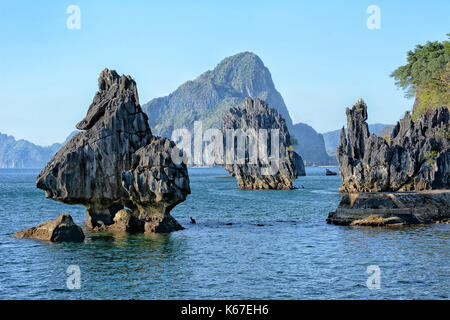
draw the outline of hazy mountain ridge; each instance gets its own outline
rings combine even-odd
[[[318,133],[310,126],[304,123],[298,123],[289,128],[291,135],[297,139],[297,144],[294,149],[302,156],[306,165],[320,164],[321,165],[333,165],[337,164],[336,157],[330,157],[326,151],[325,143],[324,138],[322,134]]]
[[[296,128],[293,124],[287,108],[281,95],[276,89],[269,70],[255,53],[243,52],[224,59],[212,70],[206,71],[192,81],[188,81],[181,85],[173,92],[167,96],[153,99],[149,102],[143,105],[143,110],[148,114],[150,127],[155,134],[170,137],[173,130],[177,128],[193,129],[193,122],[199,120],[203,122],[203,130],[212,127],[221,128],[223,115],[233,107],[239,107],[247,97],[258,98],[268,103],[270,107],[275,109],[285,120],[291,134],[298,142],[294,149],[304,158],[306,164],[326,164],[337,163],[326,152],[322,136],[310,127],[300,123]]]
[[[322,133],[325,144],[326,152],[331,156],[336,157],[336,149],[339,144],[340,140],[340,133],[341,129],[331,131]],[[369,130],[371,134],[373,133],[379,135],[389,134],[392,129],[393,125],[376,123],[377,124],[369,124]]]
[[[40,146],[23,139],[17,140],[11,135],[0,133],[0,168],[43,168],[51,158],[77,131],[73,131],[69,136],[64,143],[56,143],[49,146]]]
[[[232,107],[240,105],[248,96],[257,97],[265,101],[276,109],[286,120],[291,126],[292,122],[288,112],[281,96],[275,88],[269,71],[258,56],[249,52],[244,52],[224,59],[212,70],[206,71],[194,80],[183,83],[172,93],[165,97],[156,98],[143,105],[143,109],[149,116],[149,122],[152,129],[156,134],[169,137],[174,128],[191,127],[194,121],[199,120],[203,121],[204,128],[212,127],[220,128],[223,115]]]

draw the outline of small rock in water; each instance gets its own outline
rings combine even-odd
[[[256,226],[260,226],[258,227],[264,226],[264,224],[256,224]]]
[[[350,226],[375,226],[398,225],[402,225],[404,224],[403,220],[398,217],[394,216],[384,217],[381,215],[372,214],[367,217],[360,219],[355,220],[350,223]]]
[[[228,223],[225,225],[229,226],[233,224],[234,223],[229,222],[231,223]]]
[[[85,236],[82,230],[79,226],[74,223],[72,217],[68,214],[60,214],[56,220],[53,220],[42,223],[35,227],[20,231],[14,234],[14,237],[19,238],[24,238],[48,241],[55,242],[80,242],[84,241]]]
[[[328,169],[326,169],[326,176],[333,176],[337,175],[337,173]]]
[[[191,224],[196,224],[196,220],[194,218],[190,217],[190,220]]]

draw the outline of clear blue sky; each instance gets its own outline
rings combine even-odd
[[[62,141],[73,130],[76,123],[83,118],[97,88],[98,73],[105,67],[116,69],[119,73],[129,74],[137,81],[141,104],[153,98],[169,94],[181,84],[214,67],[221,59],[242,51],[251,51],[259,55],[271,72],[276,86],[284,98],[294,122],[306,122],[321,132],[340,128],[345,122],[345,107],[350,106],[361,96],[369,106],[369,123],[395,123],[412,105],[394,85],[390,72],[406,62],[406,52],[419,43],[424,43],[428,40],[445,40],[450,30],[450,1],[260,1],[16,1],[2,0],[0,6],[0,131],[44,145]],[[67,8],[72,3],[81,8],[81,30],[70,30],[66,28]],[[373,4],[381,8],[381,30],[368,30],[366,8]]]

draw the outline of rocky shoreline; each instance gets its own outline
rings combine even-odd
[[[331,224],[349,226],[395,226],[417,224],[425,224],[450,220],[450,190],[430,190],[428,191],[392,192],[366,193],[351,193],[343,195],[342,199],[336,211],[330,213],[327,219],[327,223]]]

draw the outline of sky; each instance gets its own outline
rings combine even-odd
[[[0,4],[0,132],[43,145],[61,142],[75,129],[75,125],[84,117],[96,91],[98,75],[106,67],[132,76],[137,83],[141,105],[153,98],[167,95],[187,80],[192,80],[205,71],[212,69],[224,58],[244,51],[251,51],[258,55],[269,69],[276,87],[283,97],[294,122],[307,123],[319,132],[339,129],[346,123],[345,108],[350,107],[361,97],[368,105],[369,123],[394,123],[404,115],[405,111],[411,109],[413,101],[405,98],[402,90],[397,89],[389,74],[399,66],[405,64],[407,51],[428,41],[442,41],[450,31],[450,1],[319,1],[230,1],[78,1],[16,1],[2,0]],[[380,11],[380,29],[369,29],[366,22],[372,14],[365,12],[370,5],[376,5]],[[80,10],[80,29],[69,29],[66,22],[73,14],[65,12],[70,5],[76,5]]]

